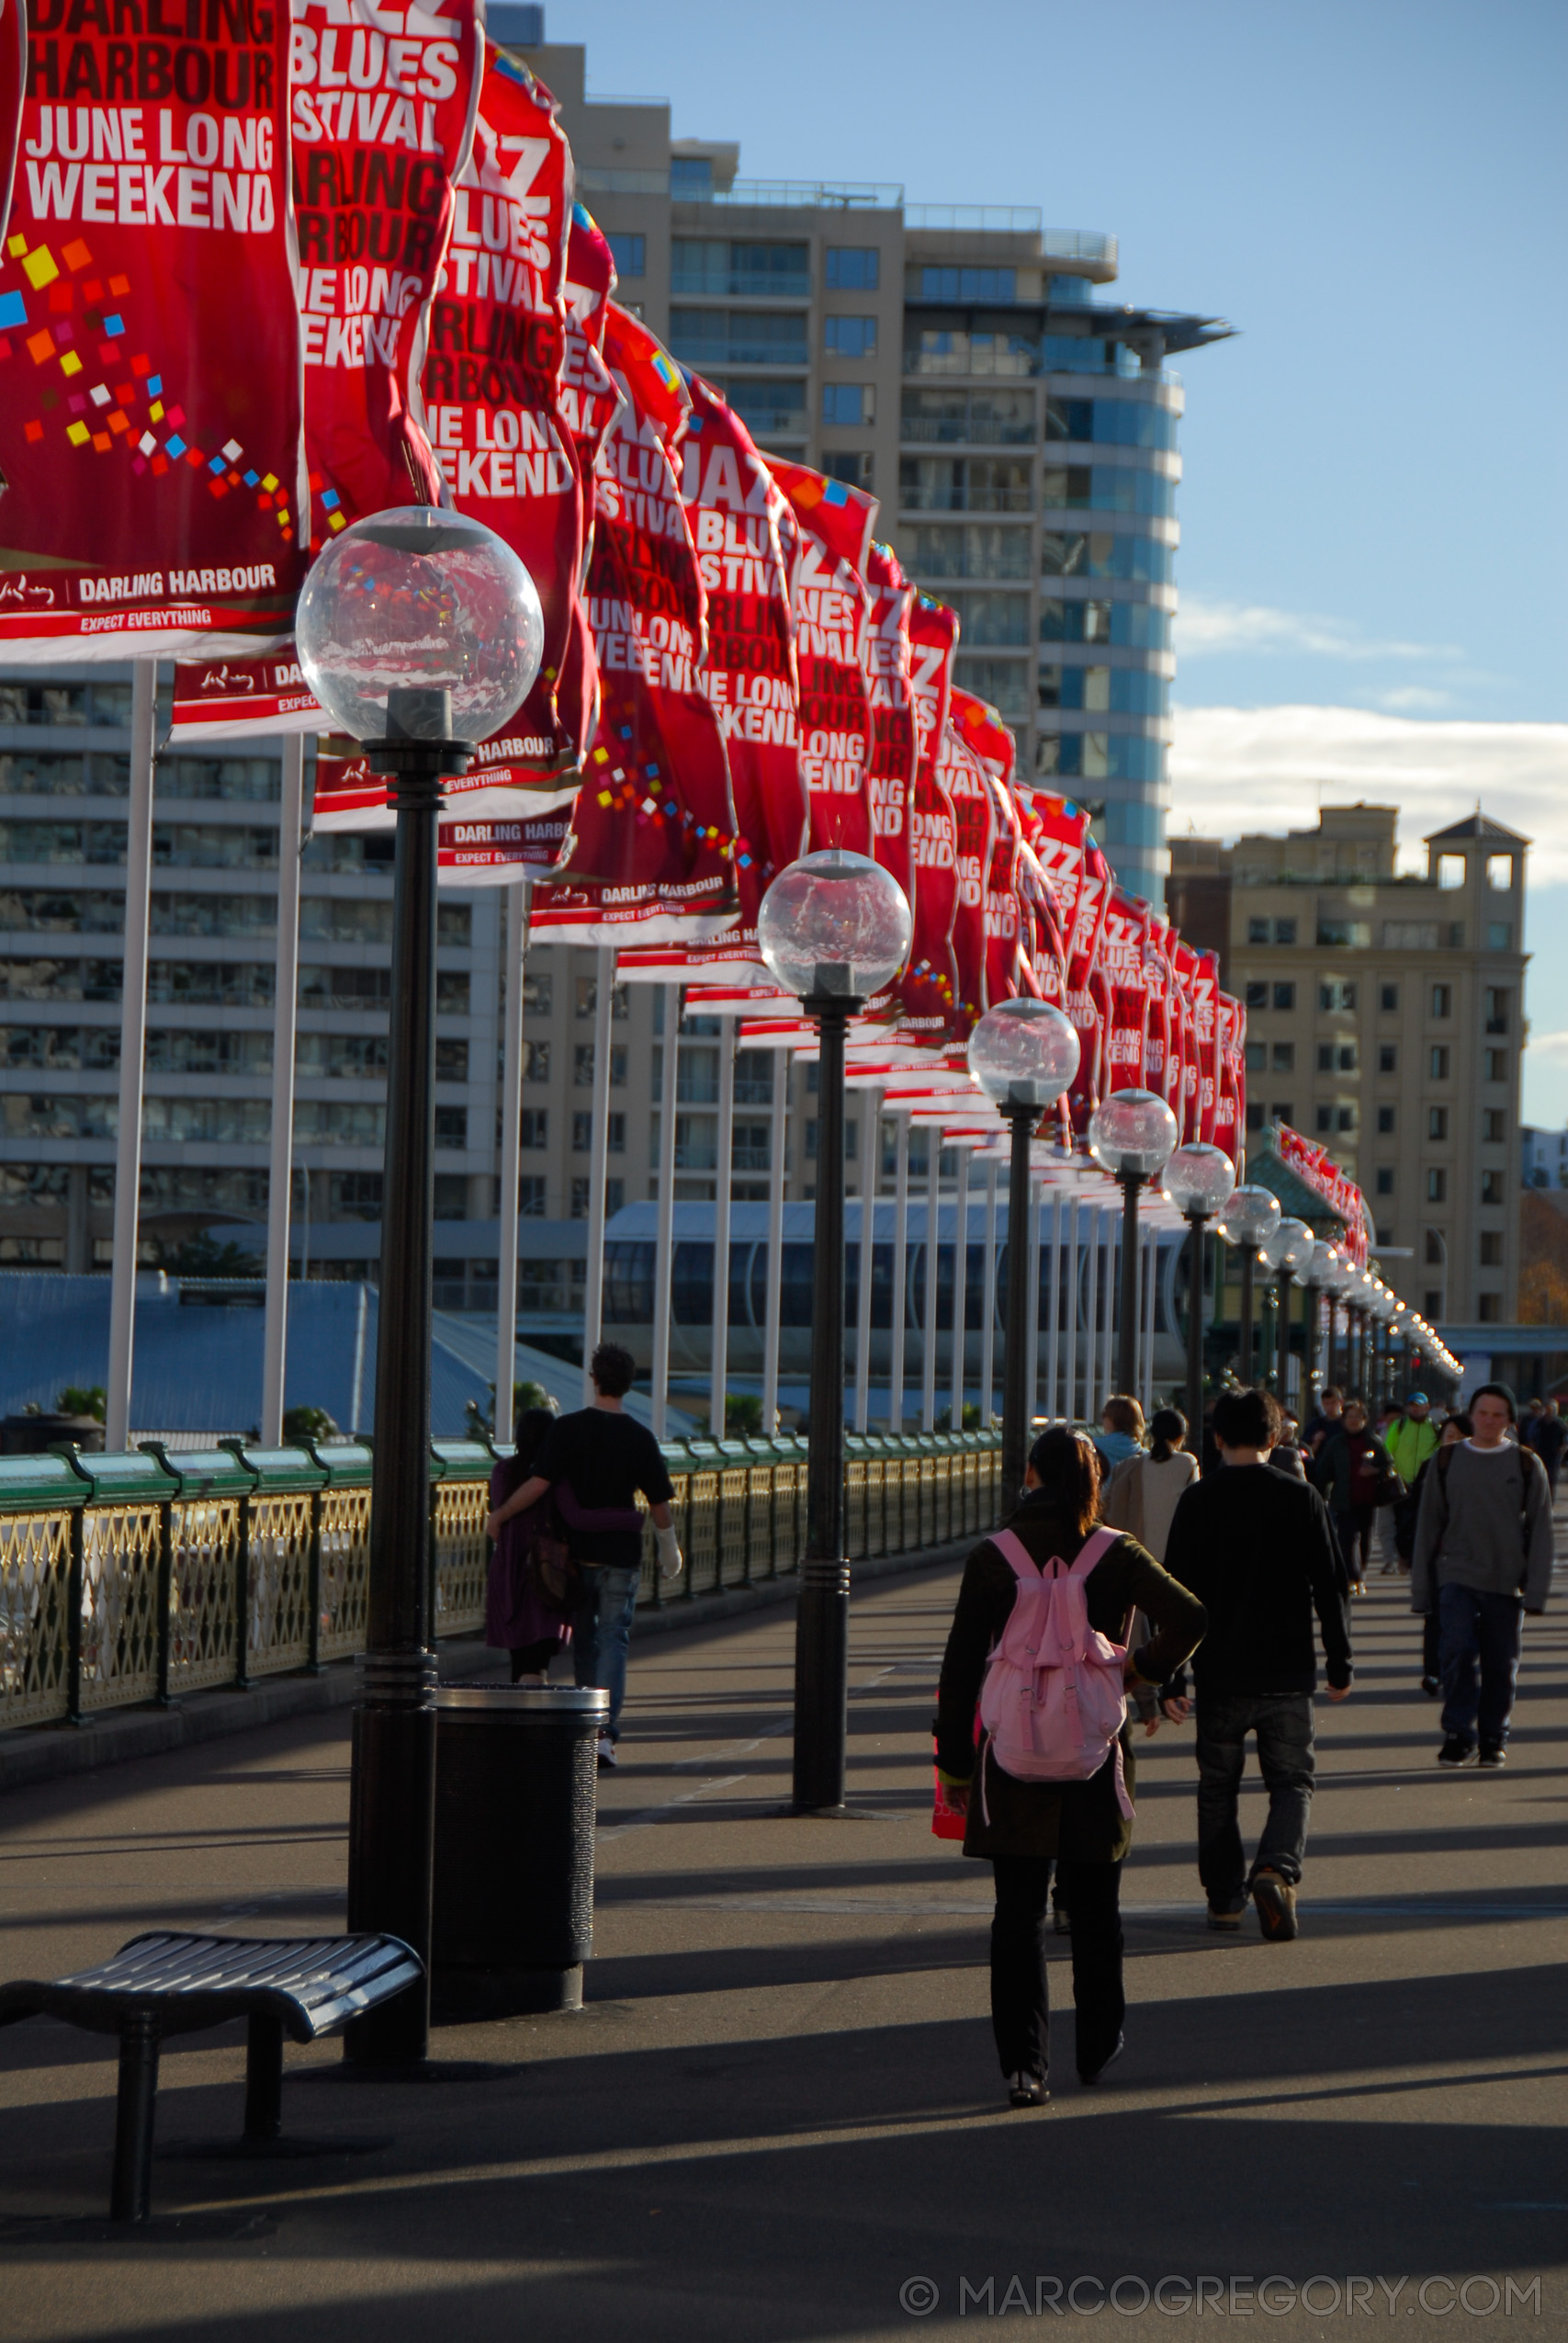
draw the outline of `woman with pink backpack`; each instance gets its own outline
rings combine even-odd
[[[1023,1500],[1004,1528],[981,1542],[968,1557],[941,1672],[936,1765],[948,1803],[965,1813],[964,1854],[992,1861],[997,1889],[991,1936],[991,2009],[997,2049],[1014,2107],[1040,2105],[1048,2098],[1044,1919],[1054,1864],[1070,1917],[1077,2069],[1082,2083],[1097,2082],[1123,2048],[1122,1941],[1119,1908],[1121,1867],[1131,1842],[1135,1772],[1125,1710],[1128,1683],[1161,1683],[1198,1645],[1205,1626],[1204,1608],[1130,1535],[1097,1524],[1100,1465],[1089,1437],[1060,1426],[1040,1435],[1030,1453]],[[1129,1651],[1127,1631],[1141,1610],[1153,1626],[1147,1644]]]

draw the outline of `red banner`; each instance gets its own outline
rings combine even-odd
[[[874,499],[797,465],[772,458],[771,471],[788,500],[796,526],[792,581],[792,603],[800,708],[800,763],[808,795],[811,848],[840,848],[871,856],[874,843],[869,784],[874,729],[866,674],[866,637],[870,604],[863,574],[877,508]]]
[[[0,475],[6,482],[0,534],[0,653],[10,660],[243,653],[287,636],[302,569],[304,475],[299,364],[288,206],[288,15],[272,7],[187,13],[177,39],[143,37],[141,8],[44,0],[31,18],[17,167],[0,266]],[[21,16],[7,0],[0,32],[0,194],[6,175],[10,72]]]
[[[1279,1160],[1325,1201],[1345,1225],[1345,1236],[1336,1242],[1358,1266],[1365,1267],[1370,1250],[1371,1222],[1362,1191],[1334,1162],[1326,1150],[1284,1123],[1274,1125],[1271,1145]]]
[[[508,729],[518,739],[517,775],[556,775],[577,766],[585,742],[562,722],[557,695],[563,675],[584,546],[583,500],[575,454],[558,409],[565,323],[565,287],[573,186],[572,158],[551,96],[524,66],[489,48],[471,155],[456,191],[453,230],[432,311],[430,342],[414,413],[430,441],[455,508],[495,530],[518,554],[538,590],[545,623],[541,673]]]
[[[913,939],[909,965],[895,988],[902,1011],[901,1024],[910,1037],[941,1045],[958,1036],[958,976],[952,942],[959,892],[956,812],[939,769],[940,746],[948,724],[953,661],[958,638],[958,619],[952,610],[923,596],[916,596],[908,617],[910,697],[917,739],[917,766],[909,809],[909,843],[915,872]]]
[[[175,749],[212,741],[284,733],[322,731],[331,723],[306,683],[291,642],[277,655],[254,660],[236,659],[179,663],[175,666],[169,745]]]
[[[393,505],[440,502],[441,471],[414,410],[434,292],[453,222],[456,185],[470,156],[482,65],[475,0],[428,0],[406,8],[336,0],[297,0],[289,77],[312,548],[354,521]]]
[[[761,897],[775,874],[807,850],[808,809],[799,764],[796,691],[789,585],[778,527],[786,503],[740,420],[719,394],[698,376],[686,376],[691,409],[681,450],[682,492],[694,537],[707,610],[707,652],[699,678],[721,730],[728,764],[738,832],[735,862],[740,913],[735,926],[716,941],[633,949],[620,962],[623,975],[669,980],[682,969],[761,968],[755,927]]]
[[[599,459],[588,609],[601,678],[602,712],[576,809],[563,883],[540,892],[534,921],[568,940],[600,943],[674,942],[722,934],[736,915],[735,826],[723,739],[699,678],[705,640],[705,601],[693,538],[674,468],[690,403],[680,372],[642,322],[609,305],[604,357],[625,399]]]
[[[582,502],[582,552],[573,599],[563,673],[556,696],[562,728],[586,747],[596,730],[599,709],[598,671],[584,596],[594,531],[596,467],[622,396],[601,356],[609,300],[616,280],[609,243],[585,209],[576,205],[569,235],[565,334],[558,405],[575,452]]]
[[[0,0],[0,238],[7,228],[19,141],[26,67],[27,24],[25,11],[19,0]]]
[[[959,1030],[965,1036],[989,1004],[987,958],[987,894],[995,825],[989,787],[984,770],[950,719],[943,730],[940,765],[941,779],[953,808],[956,831],[957,896],[953,930],[953,947],[958,989],[957,1013]]]
[[[1215,1126],[1220,1087],[1218,995],[1218,956],[1209,950],[1196,953],[1196,967],[1192,982],[1193,1018],[1198,1072],[1197,1104],[1198,1122],[1197,1138],[1207,1143],[1215,1143]]]
[[[570,826],[570,801],[558,809],[479,821],[457,814],[438,823],[438,886],[458,888],[518,883],[522,878],[542,877],[556,866]]]
[[[1240,1001],[1221,991],[1217,997],[1219,1083],[1215,1116],[1214,1140],[1239,1166],[1245,1121],[1245,1048],[1246,1012]]]
[[[1113,886],[1104,920],[1101,960],[1110,997],[1111,1021],[1105,1047],[1105,1088],[1108,1094],[1120,1089],[1145,1087],[1148,1004],[1144,950],[1146,907]]]
[[[1201,1059],[1197,1015],[1197,990],[1200,964],[1197,950],[1177,934],[1171,952],[1176,982],[1175,1002],[1179,1022],[1179,1043],[1182,1059],[1180,1104],[1172,1097],[1170,1103],[1178,1114],[1182,1145],[1190,1144],[1201,1136]]]
[[[918,752],[911,675],[910,615],[915,594],[890,549],[874,542],[868,557],[866,581],[870,595],[869,621],[865,640],[868,688],[874,727],[869,781],[874,858],[898,880],[913,911],[916,908],[916,877],[910,816]]]

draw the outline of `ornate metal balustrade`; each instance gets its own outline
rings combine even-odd
[[[0,1460],[0,1729],[85,1721],[102,1710],[142,1703],[173,1703],[185,1694],[346,1659],[364,1647],[372,1458],[362,1443],[263,1450],[234,1440],[208,1452],[170,1451],[155,1442],[124,1456],[61,1452]],[[783,1434],[772,1440],[670,1443],[665,1448],[687,1571],[671,1585],[657,1577],[650,1525],[645,1538],[642,1601],[677,1608],[725,1590],[789,1578],[797,1570],[806,1528],[807,1448],[804,1440]],[[846,1529],[851,1561],[936,1549],[980,1534],[998,1518],[1000,1440],[994,1432],[848,1439]],[[496,1451],[482,1443],[441,1441],[432,1445],[431,1546],[438,1636],[471,1635],[483,1624],[488,1553],[483,1526]]]

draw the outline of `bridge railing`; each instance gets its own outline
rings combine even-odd
[[[266,1449],[232,1440],[207,1451],[172,1451],[152,1441],[124,1455],[62,1450],[0,1459],[0,1729],[87,1720],[96,1713],[222,1686],[246,1687],[271,1674],[320,1670],[363,1649],[366,1627],[371,1471],[369,1446],[351,1443]],[[784,1433],[770,1439],[674,1442],[664,1445],[686,1571],[670,1585],[655,1570],[651,1525],[645,1528],[642,1602],[674,1609],[728,1590],[789,1578],[797,1572],[806,1535],[807,1443]],[[848,1438],[845,1538],[851,1562],[932,1549],[982,1534],[999,1515],[999,1435],[976,1432]],[[470,1636],[483,1625],[489,1548],[484,1531],[491,1473],[502,1452],[479,1442],[432,1443],[430,1524],[437,1636]]]

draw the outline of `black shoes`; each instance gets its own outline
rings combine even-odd
[[[1107,2055],[1094,2070],[1087,2072],[1080,2071],[1080,2082],[1087,2087],[1096,2085],[1122,2054],[1125,2046],[1124,2032],[1119,2032],[1115,2043]]]
[[[1263,1937],[1267,1941],[1279,1942],[1293,1941],[1299,1933],[1296,1913],[1297,1887],[1272,1870],[1265,1869],[1257,1874],[1252,1883],[1252,1894]]]
[[[1049,2093],[1044,2078],[1040,2077],[1032,2077],[1020,2070],[1010,2078],[1010,2105],[1016,2109],[1043,2105],[1048,2100]]]
[[[1502,1744],[1483,1743],[1480,1746],[1478,1762],[1482,1770],[1501,1770],[1506,1764],[1506,1751]]]
[[[1438,1752],[1438,1761],[1441,1766],[1457,1769],[1475,1761],[1477,1757],[1476,1745],[1457,1735],[1449,1735]]]
[[[1241,1907],[1234,1910],[1219,1908],[1210,1904],[1207,1914],[1209,1928],[1223,1932],[1239,1932],[1242,1923],[1243,1913]]]
[[[1426,1674],[1420,1679],[1420,1688],[1427,1696],[1433,1698],[1439,1696],[1442,1689],[1440,1678],[1432,1674]]]

